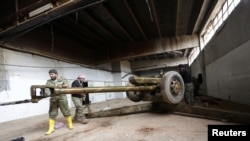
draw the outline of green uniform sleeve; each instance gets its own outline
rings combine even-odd
[[[47,87],[45,90],[45,94],[46,96],[51,95],[51,93],[49,89]],[[51,84],[49,80],[47,80],[46,85],[47,86],[51,86],[52,82]]]
[[[69,87],[69,83],[67,79],[65,77],[61,76],[58,80],[58,81],[62,82],[62,85],[67,85],[65,86]],[[61,85],[61,87],[62,87],[62,86]]]
[[[50,80],[47,80],[46,85],[50,87],[53,87],[62,88],[63,85],[67,85],[65,86],[69,87],[69,85],[68,81],[65,77],[61,76],[59,77],[55,80],[54,81]],[[50,89],[45,89],[45,94],[48,95],[46,96],[51,95]]]

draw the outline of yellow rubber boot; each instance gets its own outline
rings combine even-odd
[[[54,128],[55,124],[55,120],[51,119],[49,119],[49,130],[44,134],[47,135],[48,135],[54,132],[56,130]]]
[[[69,129],[73,129],[72,118],[73,117],[69,116],[66,118],[68,125],[68,127]]]

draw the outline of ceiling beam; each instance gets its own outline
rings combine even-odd
[[[45,51],[40,50],[32,48],[28,49],[19,48],[14,45],[11,44],[13,43],[8,43],[5,45],[0,45],[0,48],[5,48],[11,50],[20,52],[27,53],[34,55],[36,55],[48,58],[55,59],[59,61],[61,61],[76,64],[89,68],[97,68],[93,65],[94,63],[92,62],[94,62],[93,58],[90,58],[91,54],[90,53],[88,57],[85,57],[89,59],[79,59],[78,57],[74,57],[79,55],[76,55],[73,57],[66,56],[59,53],[55,53],[57,54],[51,52]],[[73,53],[70,54],[78,54],[79,52],[80,51]],[[70,51],[72,51],[71,49]]]
[[[199,42],[198,37],[197,35],[192,35],[188,36],[184,36],[172,38],[159,39],[141,42],[137,42],[128,44],[122,44],[120,43],[109,47],[109,49],[101,52],[97,52],[96,55],[96,64],[100,64],[114,61],[123,60],[127,60],[133,58],[147,55],[158,54],[171,51],[197,47],[199,46]]]
[[[73,23],[80,31],[83,30],[83,31],[88,33],[89,35],[93,35],[95,37],[100,41],[104,43],[105,41],[106,40],[100,37],[98,36],[100,35],[98,35],[84,26],[70,17],[69,16],[65,16],[65,20],[66,20]]]
[[[86,12],[83,10],[79,12],[81,13],[88,17],[89,20],[90,18],[91,22],[92,22],[99,28],[106,33],[112,38],[117,41],[118,41],[120,40],[116,37],[110,32],[100,24],[91,16]]]
[[[123,1],[129,12],[129,13],[134,21],[136,25],[141,33],[145,40],[149,40],[148,39],[143,30],[135,16],[130,7],[127,1],[128,0],[123,0]]]
[[[181,0],[177,0],[176,3],[177,7],[176,5],[176,26],[175,33],[177,37],[182,35],[186,35],[187,33],[188,28],[188,24],[192,11],[192,9],[193,1]]]
[[[193,33],[195,33],[199,32],[201,25],[203,22],[207,9],[210,3],[210,0],[204,0],[200,11],[197,19],[193,29]]]
[[[179,13],[179,0],[176,0],[176,14],[175,19],[176,17],[175,22],[176,20],[175,25],[175,36],[178,36],[179,32],[178,34],[178,29],[179,17],[178,19]]]
[[[152,9],[154,17],[157,30],[158,34],[159,34],[159,38],[162,38],[161,33],[161,32],[158,19],[157,14],[155,8],[154,0],[150,0],[151,6],[152,4]]]
[[[94,5],[97,4],[104,2],[106,0],[74,0],[53,9],[40,15],[25,21],[25,23],[20,24],[15,27],[11,28],[1,32],[0,35],[0,44],[4,44],[32,30],[42,25],[61,17],[77,11]]]
[[[101,5],[103,9],[104,9],[106,13],[108,13],[111,18],[112,18],[113,22],[115,22],[126,36],[131,40],[129,41],[134,41],[134,40],[129,34],[122,26],[114,17],[110,12],[105,6]]]
[[[159,38],[162,38],[161,31],[160,30],[159,23],[156,11],[155,7],[154,0],[150,0],[150,2],[152,6],[152,10],[155,21],[157,29],[159,36]]]
[[[68,33],[73,36],[70,36],[74,38],[72,39],[77,38],[83,43],[85,42],[86,43],[90,45],[92,46],[90,47],[86,47],[88,48],[95,49],[99,49],[97,48],[101,45],[99,45],[83,36],[81,34],[74,32],[76,31],[71,30],[63,25],[59,22],[57,21],[53,21],[53,24],[57,27],[58,27],[63,31]],[[75,36],[76,35],[78,36]]]
[[[138,71],[143,71],[152,69],[156,69],[170,67],[175,67],[179,65],[180,64],[187,64],[188,62],[188,61],[187,57],[177,57],[179,58],[167,59],[152,60],[148,61],[135,61],[131,63],[131,69],[133,72]]]

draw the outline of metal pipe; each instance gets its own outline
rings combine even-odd
[[[74,94],[87,93],[91,93],[108,92],[117,92],[134,91],[152,91],[156,89],[156,86],[152,85],[150,86],[115,86],[99,87],[95,87],[75,88],[53,88],[53,94]]]
[[[161,78],[147,77],[140,77],[134,76],[129,78],[129,82],[135,85],[149,84],[152,85],[160,84],[161,80]]]

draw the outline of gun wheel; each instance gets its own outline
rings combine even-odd
[[[170,71],[165,74],[164,75],[161,81],[161,93],[164,101],[170,104],[177,104],[182,100],[184,96],[185,86],[182,78],[178,72],[174,71]]]
[[[139,91],[126,91],[126,94],[128,98],[129,99],[134,102],[138,102],[142,100],[143,98],[143,93],[142,93]],[[129,82],[127,86],[134,86],[134,85],[130,83]]]

